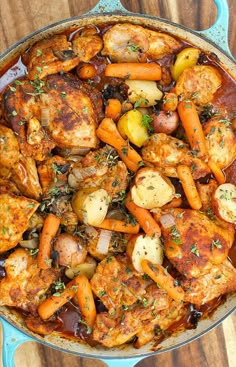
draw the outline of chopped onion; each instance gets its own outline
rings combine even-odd
[[[20,246],[24,248],[32,249],[36,249],[37,248],[39,243],[39,239],[37,238],[33,238],[28,240],[23,240],[19,242]]]
[[[41,125],[44,127],[48,126],[50,121],[50,112],[49,108],[45,107],[42,107],[41,112]]]
[[[96,238],[98,236],[98,232],[94,227],[90,226],[86,226],[85,229],[86,234],[92,239]]]
[[[74,167],[72,171],[74,175],[78,181],[83,181],[84,179],[93,175],[96,174],[97,170],[97,168],[93,166],[92,167],[78,168]]]
[[[96,247],[96,251],[100,254],[107,255],[108,253],[110,242],[112,234],[112,231],[106,230],[101,230],[98,241]]]
[[[162,225],[164,228],[168,228],[172,227],[176,225],[175,218],[170,214],[165,214],[160,217],[160,221]]]

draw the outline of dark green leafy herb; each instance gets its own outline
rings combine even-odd
[[[200,255],[199,250],[197,248],[197,244],[195,243],[194,242],[191,246],[191,251],[190,249],[191,253],[192,253],[196,255],[198,258]]]

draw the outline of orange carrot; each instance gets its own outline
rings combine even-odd
[[[182,302],[184,298],[184,291],[181,286],[177,286],[176,287],[174,278],[169,274],[163,266],[158,264],[154,264],[151,262],[147,260],[142,260],[141,265],[143,270],[146,274],[150,276],[150,278],[166,291],[171,298],[178,302]]]
[[[128,142],[123,139],[120,134],[113,120],[109,118],[104,118],[96,131],[98,138],[102,141],[114,147],[120,157],[126,165],[131,171],[137,171],[140,166],[140,163],[142,163],[142,158],[133,148],[129,146]]]
[[[77,291],[79,283],[80,278],[79,277],[81,276],[78,276],[68,283],[67,284],[64,290],[60,294],[56,293],[52,295],[42,302],[38,308],[38,313],[40,317],[44,320],[48,319],[60,308],[72,298],[74,297]]]
[[[121,102],[117,99],[113,98],[115,99],[108,99],[108,102],[105,108],[105,116],[108,118],[110,118],[116,121],[118,120],[121,114],[122,109]]]
[[[79,68],[78,73],[79,78],[87,80],[86,79],[94,78],[96,75],[96,70],[95,65],[87,63],[89,64],[84,64],[83,66]]]
[[[138,224],[133,225],[133,224],[125,222],[125,221],[113,219],[107,219],[109,218],[103,220],[103,221],[100,225],[94,226],[103,229],[120,232],[132,234],[136,234],[138,233],[140,228]]]
[[[177,198],[178,197],[174,198],[168,203],[162,206],[162,209],[164,209],[179,208],[182,204],[182,199],[181,197]]]
[[[176,94],[174,93],[169,92],[164,96],[163,103],[163,110],[166,111],[172,111],[172,112],[176,110],[178,105],[178,98]]]
[[[75,302],[79,305],[80,309],[86,323],[89,327],[93,327],[96,317],[96,308],[92,291],[90,283],[86,276],[82,275],[78,275],[77,277],[77,281],[78,289],[74,297]]]
[[[203,131],[196,108],[193,102],[191,101],[181,101],[178,105],[178,111],[180,118],[188,139],[190,145],[192,150],[194,150],[199,151],[200,155],[204,157],[205,156],[207,155],[207,150],[206,146],[205,137]]]
[[[38,267],[42,269],[47,269],[51,267],[51,242],[52,240],[56,235],[60,225],[60,219],[56,216],[55,215],[50,213],[46,218],[44,222],[43,228],[40,236],[39,249],[37,257]]]
[[[161,68],[158,64],[154,63],[115,63],[111,64],[107,64],[105,71],[105,76],[112,77],[114,77],[133,80],[139,79],[137,80],[153,80],[151,81],[160,80],[161,78]]]
[[[155,237],[160,237],[161,235],[161,231],[160,227],[151,214],[147,209],[139,207],[133,202],[130,194],[129,193],[126,199],[125,204],[127,208],[130,212],[136,219],[147,235],[152,238]]]
[[[224,173],[222,171],[213,160],[210,159],[208,162],[208,165],[216,179],[219,184],[221,184],[225,183],[226,179]]]
[[[193,209],[199,210],[202,206],[201,200],[199,195],[189,167],[185,165],[180,165],[178,166],[177,167],[177,173],[183,187],[185,194],[190,205]]]

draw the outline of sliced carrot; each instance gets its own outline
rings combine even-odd
[[[130,193],[129,193],[126,199],[125,204],[127,208],[130,212],[136,219],[147,235],[152,238],[155,237],[160,237],[161,235],[161,231],[160,227],[153,217],[152,216],[148,209],[142,208],[136,205],[132,200]]]
[[[208,165],[210,169],[215,177],[218,183],[221,184],[225,183],[226,179],[224,173],[222,171],[213,160],[210,159],[208,162]]]
[[[205,138],[198,114],[195,106],[193,102],[191,101],[181,101],[178,105],[178,111],[180,118],[188,139],[190,145],[192,150],[199,151],[200,155],[203,157],[207,155],[207,151]]]
[[[179,208],[182,204],[182,198],[180,197],[178,198],[173,198],[172,201],[162,206],[162,209],[164,209]]]
[[[120,157],[126,165],[131,171],[137,171],[140,166],[140,163],[142,163],[142,158],[133,148],[129,146],[128,142],[123,139],[120,134],[114,122],[111,118],[104,118],[96,131],[98,138],[102,141],[114,147]]]
[[[160,80],[161,78],[161,68],[158,64],[154,63],[115,63],[111,64],[107,64],[105,71],[105,76],[114,77],[133,80],[153,80],[151,81]]]
[[[178,177],[180,180],[184,191],[190,206],[194,209],[198,210],[202,207],[202,203],[195,184],[191,171],[189,167],[185,165],[180,165],[178,166],[177,167],[177,171]]]
[[[79,68],[78,73],[79,78],[86,80],[95,77],[97,72],[96,71],[95,65],[87,63],[89,64],[85,64]]]
[[[77,291],[79,283],[79,276],[78,276],[68,283],[67,284],[63,292],[61,292],[59,296],[57,292],[56,295],[52,295],[42,302],[38,308],[38,313],[40,317],[44,320],[48,319],[67,302],[74,297]]]
[[[86,323],[89,327],[93,327],[96,317],[96,308],[94,300],[93,294],[90,283],[86,276],[82,275],[78,275],[77,277],[77,281],[78,289],[76,293],[74,298],[75,302],[79,305],[80,309]]]
[[[166,111],[176,111],[178,104],[178,98],[176,94],[174,93],[169,92],[164,96],[163,103],[163,110]]]
[[[122,111],[122,107],[121,103],[118,99],[112,98],[114,99],[108,99],[107,104],[105,108],[105,115],[107,118],[111,118],[112,120],[117,121],[118,120],[120,116]]]
[[[140,228],[139,224],[136,224],[134,225],[121,220],[111,219],[104,219],[102,223],[101,224],[96,226],[97,227],[103,229],[120,232],[132,234],[136,234],[138,233]]]
[[[181,286],[176,286],[175,284],[175,280],[166,270],[163,266],[158,264],[154,264],[151,262],[147,260],[142,260],[141,265],[143,270],[146,274],[150,276],[150,278],[166,291],[171,298],[178,302],[182,302],[184,298],[184,291]]]
[[[39,248],[37,259],[38,267],[42,269],[47,269],[51,267],[51,242],[52,240],[56,235],[60,225],[60,218],[51,213],[46,217],[40,237]]]

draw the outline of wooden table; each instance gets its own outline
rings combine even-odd
[[[96,0],[0,0],[0,53],[15,42],[37,29],[59,20],[84,13],[90,10],[97,2]],[[156,366],[161,367],[210,367],[236,367],[236,315],[232,315],[219,326],[198,340],[177,350],[158,356],[148,358],[139,363],[138,367]],[[212,0],[121,0],[124,6],[131,11],[150,14],[165,18],[193,29],[206,29],[213,23],[216,16],[216,9]],[[33,342],[27,342],[17,350],[15,358],[17,367],[99,367],[105,366],[102,362],[80,358],[54,350]],[[236,0],[228,0],[230,11],[229,43],[232,53],[236,58],[236,21],[235,17],[236,9]]]

